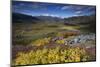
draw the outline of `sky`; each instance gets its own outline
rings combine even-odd
[[[46,3],[38,2],[32,2],[18,1],[13,1],[12,4],[12,12],[15,13],[20,13],[33,16],[48,16],[59,17],[64,18],[68,17],[77,16],[90,15],[95,14],[96,10],[96,7],[94,6],[80,5],[65,4]]]

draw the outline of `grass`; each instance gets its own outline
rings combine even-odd
[[[64,26],[62,27],[61,28],[61,29],[72,30],[76,30],[80,28],[80,26]]]
[[[29,23],[14,23],[13,26],[13,46],[17,45],[28,46],[37,47],[38,49],[36,51],[32,50],[28,51],[30,52],[26,52],[26,53],[21,51],[17,52],[16,57],[17,55],[17,57],[13,59],[13,63],[11,64],[15,65],[19,65],[34,64],[46,64],[57,63],[74,62],[89,61],[91,56],[92,55],[87,55],[89,54],[85,51],[86,50],[78,47],[71,47],[67,49],[61,49],[58,45],[62,46],[63,45],[59,45],[62,44],[64,45],[64,40],[56,40],[53,45],[57,45],[56,47],[52,49],[50,48],[46,48],[40,49],[41,46],[44,46],[49,44],[51,47],[51,43],[50,43],[52,38],[57,37],[61,37],[68,38],[68,37],[70,38],[75,36],[78,35],[77,33],[73,32],[67,32],[65,31],[73,30],[77,30],[83,32],[88,32],[90,31],[86,29],[85,26],[83,27],[79,25],[75,26],[69,26],[65,25],[62,23],[44,23],[40,22],[42,23],[35,23],[37,24]],[[84,31],[83,29],[84,28]]]
[[[55,36],[57,36],[55,35],[61,31],[71,30],[75,30],[79,28],[79,26],[67,26],[62,23],[48,23],[50,24],[46,23],[36,23],[38,24],[30,23],[31,24],[25,23],[26,24],[20,23],[15,23],[13,24],[14,36],[14,42],[17,42],[14,44],[22,44],[20,45],[25,44],[24,42],[24,39],[26,41],[27,40],[31,40],[26,43],[26,44],[29,44],[29,42],[34,41],[34,40],[42,38],[52,36],[50,37]],[[22,43],[21,41],[22,39]],[[19,37],[21,38],[18,38]]]

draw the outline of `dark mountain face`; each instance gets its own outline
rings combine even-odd
[[[35,22],[40,20],[38,18],[27,15],[22,14],[18,13],[12,13],[12,21],[16,23],[25,22]]]
[[[12,13],[12,18],[13,22],[18,22],[16,23],[20,22],[18,23],[22,22],[26,23],[24,22],[30,22],[34,23],[37,22],[35,23],[43,21],[46,22],[62,22],[64,20],[61,18],[49,16],[31,16],[18,13]]]
[[[96,15],[92,15],[88,16],[79,16],[75,17],[67,18],[64,19],[64,24],[67,25],[83,25],[87,26],[83,29],[86,29],[92,32],[96,32]]]
[[[38,18],[43,21],[54,22],[62,22],[64,20],[62,18],[58,17],[46,16],[35,16]]]
[[[94,22],[95,20],[94,24],[96,21],[96,16],[95,15],[91,15],[89,16],[79,16],[67,18],[64,19],[65,24],[91,24],[93,20]]]
[[[57,22],[58,24],[58,22],[63,23],[66,25],[73,25],[86,24],[95,24],[96,22],[96,16],[95,15],[85,16],[78,16],[74,17],[66,18],[63,19],[59,17],[45,16],[31,16],[23,14],[17,13],[12,13],[12,19],[13,23],[22,23],[20,22],[27,23],[33,23],[42,22],[43,23],[44,22],[53,23]]]

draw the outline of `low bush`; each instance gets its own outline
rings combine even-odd
[[[67,32],[59,32],[58,31],[57,36],[68,38],[67,37],[71,36],[75,36],[81,34],[79,32],[75,31],[69,31]]]
[[[54,43],[59,44],[64,44],[65,42],[65,40],[63,39],[61,40],[56,40],[56,42]]]
[[[49,43],[51,39],[51,37],[47,37],[49,38],[44,38],[38,39],[32,42],[31,45],[34,46],[40,46],[45,45]]]
[[[89,57],[84,49],[77,47],[73,47],[75,48],[71,47],[67,49],[61,49],[58,45],[58,47],[50,49],[45,49],[45,48],[41,50],[37,49],[39,50],[35,51],[31,50],[31,51],[27,53],[21,52],[18,53],[17,57],[14,61],[13,64],[16,65],[20,65],[35,64],[45,64],[58,63],[73,62],[74,62],[88,61],[88,59]]]

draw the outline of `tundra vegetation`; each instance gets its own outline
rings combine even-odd
[[[27,22],[29,21],[23,22],[23,20],[17,21],[14,20],[12,25],[13,30],[12,43],[12,65],[19,65],[36,64],[48,64],[57,63],[74,62],[79,62],[90,61],[94,61],[96,60],[95,47],[96,49],[95,37],[96,31],[95,33],[96,28],[95,30],[96,23],[95,20],[95,16],[93,15],[94,16],[85,17],[84,15],[84,19],[81,17],[80,16],[76,18],[75,17],[62,19],[64,20],[57,22],[59,21],[40,21],[42,20],[37,21]],[[69,23],[70,21],[70,25]],[[84,20],[81,20],[82,19]]]

